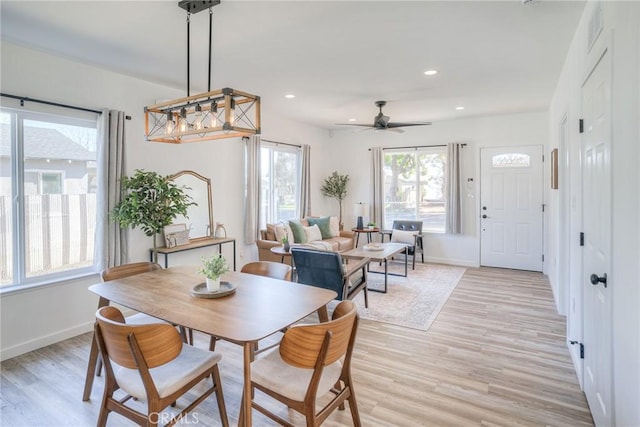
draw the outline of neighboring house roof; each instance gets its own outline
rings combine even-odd
[[[96,153],[88,150],[61,133],[57,129],[34,127],[25,127],[24,131],[25,135],[24,142],[24,154],[25,158],[56,159],[71,160],[88,161],[96,159]],[[11,152],[10,129],[8,124],[0,124],[0,156],[10,156]]]

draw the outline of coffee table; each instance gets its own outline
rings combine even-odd
[[[388,287],[388,276],[392,275],[396,276],[407,277],[408,271],[408,257],[404,256],[404,274],[392,273],[388,272],[388,259],[398,254],[406,249],[407,245],[400,243],[380,243],[381,250],[367,250],[368,245],[361,248],[355,248],[341,253],[341,257],[349,259],[355,259],[368,258],[372,261],[384,262],[384,271],[380,271],[370,270],[370,266],[367,267],[367,270],[372,273],[384,274],[384,289],[380,290],[368,288],[368,290],[376,292],[387,293]]]

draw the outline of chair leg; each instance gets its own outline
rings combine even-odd
[[[82,401],[88,401],[90,397],[92,387],[94,380],[94,375],[96,375],[96,367],[99,357],[97,344],[95,334],[92,337],[89,358],[86,375],[83,396]]]
[[[222,424],[224,427],[228,427],[229,423],[222,389],[222,385],[218,367],[219,366],[215,365],[212,370],[212,379],[214,383],[215,387],[215,392]]]
[[[350,391],[350,395],[348,399],[350,411],[351,413],[354,427],[359,427],[361,426],[361,422],[355,396],[354,391],[351,385],[352,384],[349,385]]]

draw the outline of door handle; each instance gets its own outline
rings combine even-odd
[[[590,281],[592,285],[598,285],[599,283],[603,283],[603,284],[606,289],[607,285],[607,274],[605,273],[600,277],[596,274],[592,274],[590,277]]]

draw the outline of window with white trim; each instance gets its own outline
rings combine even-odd
[[[2,108],[0,112],[0,250],[0,286],[4,289],[16,286],[44,283],[94,270],[94,248],[96,224],[96,192],[91,183],[96,173],[96,121],[68,115],[62,116]]]
[[[432,232],[445,232],[446,186],[446,147],[425,147],[408,150],[385,150],[384,155],[384,229],[391,229],[394,220],[423,220],[423,231]]]
[[[260,218],[262,227],[268,223],[274,223],[285,220],[299,218],[299,203],[301,168],[302,153],[298,147],[262,142],[261,147],[261,207]]]

